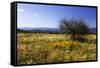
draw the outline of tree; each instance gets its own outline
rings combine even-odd
[[[81,38],[81,34],[82,35],[89,33],[89,28],[85,21],[82,19],[73,19],[75,18],[69,19],[64,18],[60,20],[60,22],[59,27],[61,32],[65,33],[69,33],[71,35],[71,39],[75,40],[76,39],[80,39]]]

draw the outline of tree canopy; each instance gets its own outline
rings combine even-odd
[[[60,20],[60,22],[59,27],[61,32],[66,33],[72,34],[70,35],[74,38],[75,38],[76,34],[78,38],[80,34],[81,35],[89,33],[89,27],[83,19],[73,19],[75,18],[69,19],[64,18]]]

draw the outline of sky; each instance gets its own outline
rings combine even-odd
[[[84,7],[68,6],[64,6],[52,5],[54,6],[50,5],[46,5],[28,4],[18,3],[17,6],[17,28],[27,27],[32,28],[42,28],[40,27],[47,28],[59,28],[59,22],[62,18],[66,17],[67,19],[71,19],[73,17],[78,19],[79,17],[79,19],[82,18],[86,21],[86,25],[87,23],[89,27],[96,27],[96,8]]]

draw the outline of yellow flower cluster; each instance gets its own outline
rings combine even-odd
[[[64,41],[60,42],[53,42],[48,45],[52,46],[76,46],[80,45],[80,42],[74,41]]]

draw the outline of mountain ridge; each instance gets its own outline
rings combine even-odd
[[[18,30],[26,31],[31,32],[41,32],[54,33],[60,33],[60,32],[59,28],[43,28],[45,27],[39,28],[34,28],[25,27],[21,28],[18,28]],[[96,28],[94,27],[90,27],[92,28],[88,28],[90,29],[90,33],[96,33]]]

